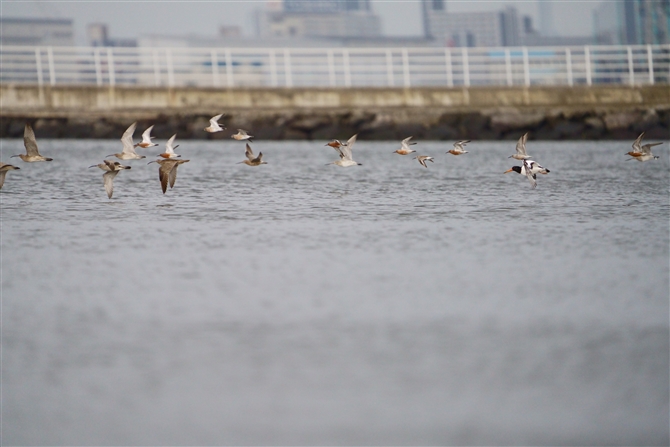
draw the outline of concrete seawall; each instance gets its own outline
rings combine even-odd
[[[201,131],[213,114],[226,113],[222,121],[231,129],[240,128],[249,129],[258,139],[319,139],[342,138],[357,132],[367,139],[399,139],[410,135],[425,139],[517,139],[520,132],[531,131],[534,139],[588,139],[633,138],[643,130],[652,138],[667,138],[670,133],[670,88],[666,85],[629,87],[624,86],[560,87],[497,87],[455,88],[283,89],[225,89],[47,86],[43,87],[6,84],[0,86],[1,116],[0,137],[21,137],[24,122],[33,122],[40,137],[117,138],[132,121],[140,121],[139,127],[155,124],[154,135],[164,139],[176,131],[180,138],[229,138],[229,132],[207,134]]]

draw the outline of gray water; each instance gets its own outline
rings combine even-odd
[[[426,170],[408,156],[392,154],[399,144],[357,141],[353,157],[364,165],[345,169],[324,165],[338,157],[324,142],[255,142],[269,164],[254,168],[235,163],[244,159],[244,143],[183,141],[176,151],[192,161],[179,167],[176,186],[162,194],[155,165],[141,159],[116,177],[113,200],[106,199],[100,169],[86,169],[121,148],[118,141],[40,140],[40,151],[54,162],[30,164],[11,159],[22,170],[9,172],[2,192],[2,443],[40,445],[454,444],[461,445],[669,445],[669,178],[668,143],[656,148],[662,159],[644,163],[624,161],[631,142],[529,142],[528,151],[552,173],[539,176],[535,191],[522,175],[502,173],[512,165],[513,142],[472,142],[465,156],[445,155],[446,143],[421,142],[413,148],[436,159]],[[3,140],[1,160],[22,151],[22,140]]]

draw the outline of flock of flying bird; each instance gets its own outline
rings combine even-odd
[[[164,195],[168,185],[172,188],[175,184],[178,166],[190,161],[173,152],[179,145],[174,146],[175,134],[166,143],[165,152],[157,155],[158,159],[150,162],[159,164],[159,178]],[[514,172],[526,176],[530,182],[532,188],[537,187],[536,174],[548,174],[550,171],[531,159],[526,150],[527,132],[517,142],[515,154],[507,157],[522,161],[522,166],[514,166],[504,173]],[[153,125],[143,132],[141,142],[134,144],[133,137],[137,122],[128,127],[121,139],[123,147],[122,152],[109,155],[105,158],[113,156],[121,160],[143,159],[147,156],[137,154],[135,147],[147,148],[159,145],[151,141]],[[24,131],[24,143],[27,153],[12,156],[19,157],[25,162],[51,161],[54,159],[45,157],[39,154],[35,133],[30,125],[26,123]],[[339,152],[340,159],[329,163],[344,167],[362,165],[353,160],[352,148],[357,138],[357,133],[344,143],[336,139],[326,144]],[[105,159],[102,163],[90,166],[99,168],[104,171],[103,184],[110,200],[113,193],[113,180],[120,171],[132,168],[119,162]],[[633,150],[626,154],[641,162],[660,158],[652,154],[651,147],[662,144],[661,142],[641,145],[644,135],[643,131],[632,145]],[[258,166],[264,164],[262,151],[256,156],[247,142],[245,154],[247,158],[241,162],[250,166]],[[411,136],[401,141],[401,148],[392,152],[403,156],[417,152],[409,147],[415,144]],[[224,114],[220,114],[210,118],[210,125],[203,130],[212,133],[225,130],[218,121]],[[453,144],[454,148],[446,152],[456,156],[468,153],[463,147],[471,140],[462,140]],[[21,169],[17,167],[0,161],[0,189],[1,189],[8,171]],[[252,142],[253,136],[239,128],[237,133],[230,136],[235,140]],[[433,157],[426,155],[418,155],[414,157],[423,166],[427,168],[427,161],[434,162]]]

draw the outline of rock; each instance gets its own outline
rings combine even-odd
[[[609,113],[604,116],[603,120],[607,129],[611,131],[617,129],[626,129],[630,127],[634,124],[641,120],[641,114],[637,111],[624,111],[626,112]]]
[[[541,124],[545,120],[546,116],[545,114],[539,112],[533,113],[526,113],[524,114],[516,112],[512,112],[508,113],[496,114],[490,117],[490,124],[492,128],[508,131],[509,130],[523,130],[535,127]]]

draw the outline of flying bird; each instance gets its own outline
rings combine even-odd
[[[352,159],[352,147],[355,142],[357,138],[357,133],[345,143],[343,143],[338,140],[333,140],[325,145],[330,146],[337,150],[340,156],[340,160],[335,161],[327,164],[334,164],[342,167],[346,167],[358,165],[362,165]]]
[[[249,142],[253,142],[252,138],[254,137],[250,135],[248,135],[248,132],[242,129],[237,129],[238,133],[231,136],[231,138],[241,141],[242,140],[248,140]]]
[[[627,152],[627,154],[634,158],[628,159],[631,160],[635,159],[641,162],[647,161],[653,159],[658,159],[659,157],[652,154],[651,147],[662,144],[662,142],[652,143],[646,144],[642,146],[641,143],[644,136],[644,132],[642,132],[634,142],[632,146],[633,151]]]
[[[158,154],[158,156],[166,159],[177,158],[182,156],[177,154],[173,150],[179,146],[180,145],[173,146],[174,141],[176,137],[175,133],[166,143],[166,148],[164,153]]]
[[[158,144],[152,142],[150,138],[153,138],[150,134],[154,126],[152,125],[143,132],[142,137],[142,141],[134,145],[134,147],[138,147],[146,148],[156,146],[158,146]]]
[[[434,162],[433,157],[429,156],[421,155],[423,156],[417,156],[413,158],[416,159],[417,159],[419,163],[423,166],[427,168],[426,161]]]
[[[101,170],[106,171],[103,175],[103,180],[105,189],[107,193],[109,199],[111,199],[113,194],[113,181],[120,171],[127,169],[131,169],[131,167],[122,165],[117,161],[105,160],[101,163],[96,165],[89,166],[89,168],[96,167],[100,168]]]
[[[122,152],[108,155],[106,157],[114,156],[122,160],[142,159],[147,157],[143,155],[138,155],[135,150],[135,145],[133,141],[133,135],[136,128],[137,123],[135,122],[128,127],[128,128],[123,134],[121,140],[123,147]]]
[[[526,148],[525,145],[528,137],[528,133],[525,133],[518,141],[516,147],[516,153],[507,158],[513,158],[519,160],[525,160],[531,158],[526,152]]]
[[[20,170],[20,168],[12,165],[1,162],[0,163],[0,188],[1,190],[4,183],[7,172],[11,170]]]
[[[453,144],[454,148],[446,152],[455,155],[461,155],[469,152],[465,150],[464,151],[464,147],[468,142],[469,144],[470,140],[461,140],[463,141],[458,141]]]
[[[160,159],[147,163],[149,164],[154,162],[160,164],[159,171],[159,178],[161,185],[162,190],[165,195],[165,193],[169,182],[170,189],[174,187],[177,175],[177,167],[181,164],[189,162],[191,160],[175,159]]]
[[[30,125],[26,123],[24,130],[24,144],[26,151],[26,155],[22,154],[14,155],[9,158],[19,157],[25,162],[32,162],[51,161],[54,159],[44,157],[39,154],[38,148],[34,131]]]
[[[411,147],[408,146],[418,144],[415,142],[411,142],[410,144],[410,140],[414,137],[411,136],[401,141],[401,148],[393,152],[402,155],[407,155],[411,153],[416,151],[410,148]]]
[[[532,189],[533,188],[537,187],[536,174],[547,174],[551,171],[543,167],[538,163],[532,160],[523,160],[522,166],[515,166],[511,168],[504,172],[505,174],[513,171],[519,174],[526,176],[531,184]]]
[[[261,160],[263,156],[262,152],[259,152],[259,155],[256,157],[248,143],[247,142],[245,154],[247,159],[242,161],[237,164],[243,163],[250,166],[258,166],[262,164],[267,164],[267,162]]]
[[[211,118],[209,122],[210,122],[210,126],[209,126],[203,129],[209,133],[213,133],[225,130],[225,127],[221,127],[221,126],[218,122],[218,121],[223,115],[222,113]]]

